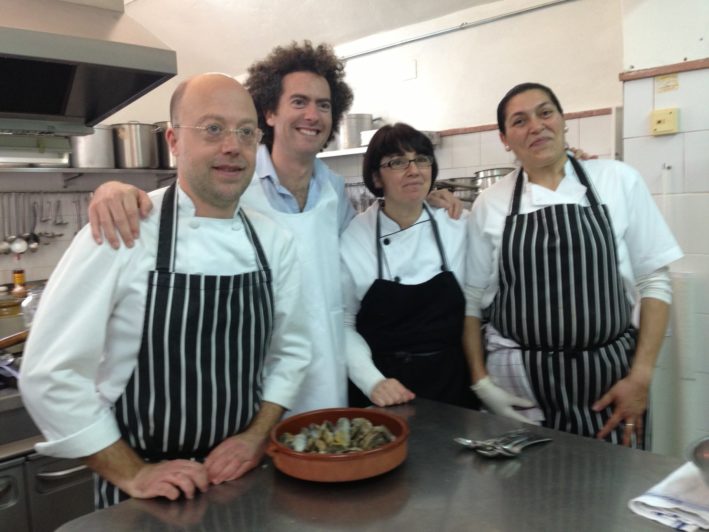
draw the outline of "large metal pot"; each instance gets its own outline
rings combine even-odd
[[[112,125],[115,150],[116,164],[118,168],[159,168],[157,139],[155,133],[155,126],[151,124],[146,124],[135,122]]]
[[[158,145],[159,161],[160,168],[167,169],[173,169],[177,166],[175,157],[172,153],[165,137],[165,132],[170,125],[170,121],[164,121],[162,122],[158,122],[154,124],[155,129],[156,141]]]
[[[511,167],[501,167],[499,168],[495,168],[483,170],[474,173],[475,179],[478,181],[480,189],[484,189],[491,186],[515,169]]]
[[[370,114],[346,114],[343,118],[339,128],[339,148],[342,149],[356,148],[362,145],[361,132],[373,129],[374,117]]]
[[[71,159],[72,166],[76,168],[115,168],[115,160],[113,134],[112,129],[107,126],[95,126],[93,134],[80,136],[75,136],[71,137],[71,144],[72,148]]]

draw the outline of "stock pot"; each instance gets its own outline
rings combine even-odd
[[[135,122],[112,125],[116,162],[117,168],[159,168],[157,139],[154,125]]]

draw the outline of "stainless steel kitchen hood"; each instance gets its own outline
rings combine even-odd
[[[59,0],[3,0],[0,4],[0,133],[32,135],[77,135],[90,133],[93,126],[175,75],[177,71],[176,54],[125,14],[107,9],[70,3]]]

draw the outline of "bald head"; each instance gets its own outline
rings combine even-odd
[[[188,78],[180,83],[173,93],[170,102],[170,120],[172,124],[180,124],[180,112],[184,97],[187,92],[209,93],[212,90],[233,88],[239,95],[247,97],[253,107],[253,102],[248,92],[241,84],[232,77],[226,74],[220,73],[205,73]]]

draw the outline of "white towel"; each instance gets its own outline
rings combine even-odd
[[[687,462],[644,494],[630,501],[629,506],[631,510],[638,514],[678,530],[689,531],[696,531],[702,529],[709,529],[709,486],[704,482],[701,472],[697,466],[691,462]]]
[[[486,368],[492,381],[498,386],[515,396],[527,399],[533,402],[535,406],[528,409],[517,409],[516,412],[522,415],[535,424],[540,425],[545,419],[543,412],[539,407],[529,382],[522,358],[520,347],[512,340],[504,337],[489,323],[484,327],[487,357]]]

